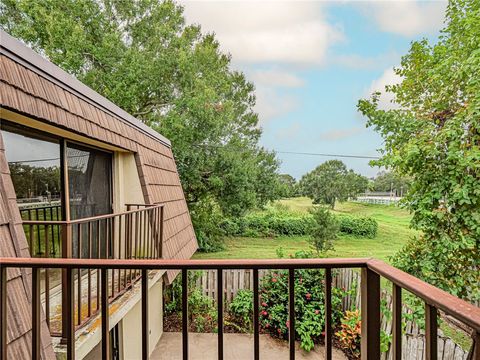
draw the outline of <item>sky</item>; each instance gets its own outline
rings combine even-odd
[[[284,152],[321,153],[372,156],[378,156],[377,150],[383,146],[381,137],[365,125],[365,120],[356,110],[357,100],[368,97],[374,91],[384,91],[385,85],[400,81],[393,71],[409,48],[412,41],[426,38],[435,43],[442,27],[446,5],[445,1],[396,0],[372,1],[230,1],[207,1],[181,0],[187,22],[201,25],[203,31],[215,33],[224,51],[232,54],[232,67],[245,73],[248,79],[255,84],[257,100],[256,108],[263,131],[261,146],[277,151],[281,164],[280,172],[290,174],[297,179],[323,162],[332,158],[318,156],[290,154]],[[380,169],[371,167],[367,159],[340,158],[350,168],[368,177],[375,176]],[[390,95],[382,95],[381,105],[384,109],[394,107]]]

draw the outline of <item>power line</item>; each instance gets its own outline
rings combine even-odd
[[[367,159],[377,160],[381,158],[379,157],[374,156],[356,155],[337,154],[319,153],[302,152],[284,151],[276,151],[274,150],[276,153],[283,154],[305,155],[312,156],[336,157],[348,158]]]

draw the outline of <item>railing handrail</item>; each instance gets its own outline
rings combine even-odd
[[[186,259],[136,260],[83,259],[31,258],[8,258],[2,257],[0,261],[0,266],[10,267],[43,268],[72,268],[121,269],[155,269],[159,270],[242,269],[306,269],[317,268],[321,269],[344,268],[367,268],[391,281],[395,284],[409,291],[423,300],[471,327],[476,331],[480,333],[480,308],[429,284],[382,261],[370,258],[333,258],[311,259],[248,259],[196,260]]]
[[[394,267],[382,261],[375,259],[370,259],[367,263],[367,267],[374,272],[415,295],[430,305],[434,306],[474,329],[480,332],[480,308],[466,301],[452,295],[440,289]]]
[[[156,208],[160,208],[164,207],[164,204],[154,204],[140,209],[128,210],[126,211],[107,214],[94,216],[72,220],[23,220],[22,223],[26,225],[69,225],[80,224],[89,222],[93,221],[102,220],[129,214],[142,212],[149,211]]]

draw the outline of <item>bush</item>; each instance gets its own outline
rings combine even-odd
[[[190,205],[190,214],[198,242],[200,252],[213,252],[222,250],[224,247],[222,240],[223,232],[219,229],[218,225],[224,218],[221,210],[218,204],[213,199],[207,198],[193,205]]]
[[[324,300],[324,270],[295,270],[295,278],[296,338],[300,340],[302,349],[309,351],[313,349],[314,345],[324,334],[324,319],[325,315]],[[261,296],[260,323],[263,329],[275,337],[283,339],[287,338],[289,324],[288,309],[288,270],[268,272],[262,280],[261,289]],[[332,288],[332,319],[334,323],[339,323],[342,315],[341,304],[344,292],[336,288]],[[313,257],[312,252],[300,252],[290,257],[297,258]]]
[[[370,217],[358,217],[347,215],[337,215],[340,225],[340,231],[343,233],[350,234],[362,237],[373,238],[376,236],[378,228],[378,224],[376,220]]]
[[[336,238],[339,228],[338,222],[334,215],[330,211],[326,209],[321,207],[317,207],[310,212],[315,220],[315,227],[312,229],[310,241],[311,245],[316,251],[318,255],[327,251],[333,249],[333,245],[332,241]]]
[[[196,288],[196,282],[202,272],[200,271],[188,271],[188,312],[189,316],[190,330],[196,332],[208,332],[217,330],[217,313],[215,305],[213,301],[210,297],[203,295],[200,289]],[[181,302],[182,296],[182,276],[180,273],[176,278],[171,285],[166,287],[164,294],[164,314],[167,315],[177,314],[182,315],[182,306]]]
[[[231,236],[262,237],[285,236],[295,236],[308,235],[316,224],[313,218],[310,214],[305,214],[290,212],[283,209],[270,208],[265,211],[252,213],[248,214],[241,218],[235,219],[227,219],[221,222],[220,227],[226,236]]]
[[[360,355],[361,335],[361,321],[359,309],[354,311],[346,311],[344,318],[341,321],[341,330],[336,333],[336,334],[343,349],[353,357],[358,359]]]
[[[229,306],[229,312],[236,324],[250,332],[251,332],[252,328],[253,306],[253,291],[245,289],[240,289],[237,294],[232,301]]]

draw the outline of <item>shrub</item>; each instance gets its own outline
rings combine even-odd
[[[193,331],[200,332],[208,331],[212,330],[215,331],[217,326],[217,315],[216,308],[212,299],[202,294],[201,290],[196,288],[196,281],[201,274],[201,271],[188,271],[188,300],[189,320]],[[166,315],[177,313],[181,314],[182,310],[181,300],[182,292],[182,277],[181,273],[165,291],[165,302],[164,311]]]
[[[346,311],[344,316],[341,321],[341,329],[336,334],[343,349],[352,357],[356,359],[360,359],[361,343],[361,314],[358,309],[354,311]],[[380,350],[384,353],[388,351],[391,340],[391,335],[389,335],[383,330],[380,331]],[[389,310],[385,301],[382,301],[381,306],[382,313],[386,316],[387,321],[390,321],[391,314],[386,314]]]
[[[361,321],[359,309],[354,311],[346,311],[344,318],[341,321],[341,330],[336,333],[337,336],[341,345],[344,350],[355,358],[359,358],[360,354],[361,334]]]
[[[296,336],[301,342],[301,347],[309,352],[324,333],[324,270],[295,270],[295,279]],[[288,271],[282,270],[268,272],[262,280],[261,289],[261,297],[260,322],[263,329],[275,337],[286,339],[289,325],[288,318]],[[341,304],[344,293],[340,289],[332,288],[332,318],[334,323],[338,323],[342,317]],[[313,257],[313,252],[300,252],[290,257],[297,258]]]
[[[339,228],[338,222],[334,215],[329,211],[322,207],[317,207],[310,212],[315,220],[315,226],[312,228],[310,241],[311,245],[316,251],[318,255],[329,250],[333,249],[333,245],[332,241],[336,238]]]
[[[370,217],[358,217],[347,215],[337,215],[340,225],[340,231],[343,233],[350,234],[362,237],[373,238],[376,236],[378,228],[378,224],[376,220]]]
[[[229,311],[234,320],[238,325],[242,327],[248,331],[252,330],[253,304],[253,294],[252,290],[240,289],[237,294],[232,301],[229,306]]]
[[[313,217],[309,214],[290,212],[280,208],[270,208],[264,211],[247,214],[243,217],[236,219],[226,219],[220,223],[220,227],[226,236],[237,236],[256,237],[261,236],[265,237],[282,236],[308,235],[311,231],[315,224]]]

